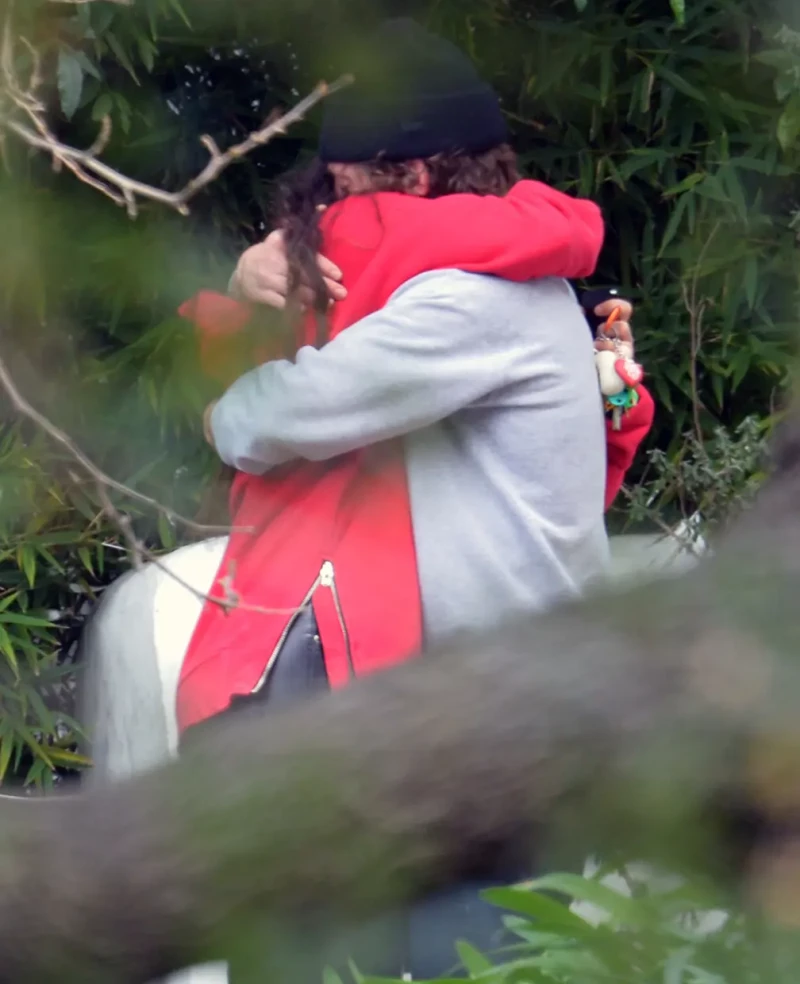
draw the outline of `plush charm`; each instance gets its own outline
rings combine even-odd
[[[633,348],[632,341],[621,338],[614,325],[620,314],[620,309],[616,308],[598,333],[595,349],[595,361],[606,410],[612,414],[612,428],[619,431],[623,413],[638,402],[637,385],[642,382],[644,374],[642,367],[633,359]]]

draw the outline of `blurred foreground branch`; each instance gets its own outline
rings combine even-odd
[[[100,0],[49,0],[53,3],[61,3],[71,5],[82,5],[96,2],[100,2]],[[133,2],[133,0],[109,0],[107,1],[122,6],[130,6]]]
[[[466,636],[418,661],[267,719],[245,715],[199,737],[180,762],[112,788],[36,807],[0,811],[0,984],[25,980],[42,984],[140,984],[190,964],[227,957],[245,927],[278,930],[301,913],[352,921],[454,880],[501,844],[523,843],[546,830],[582,850],[622,845],[636,857],[690,862],[697,870],[736,873],[772,916],[800,919],[800,854],[793,838],[800,815],[800,663],[800,515],[800,428],[796,416],[776,452],[776,472],[757,504],[710,559],[684,579],[582,603],[481,636]]]

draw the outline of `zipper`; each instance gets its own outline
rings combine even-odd
[[[281,650],[292,627],[301,613],[311,603],[313,596],[319,587],[323,587],[330,590],[345,646],[348,667],[351,677],[355,678],[350,642],[336,585],[334,567],[332,561],[324,561],[316,578],[307,592],[300,605],[288,620],[258,680],[250,693],[256,694],[263,689],[273,669]]]
[[[355,673],[349,636],[345,622],[338,592],[336,585],[334,567],[332,561],[325,561],[322,566],[319,577],[319,585],[330,589],[345,646],[348,668],[351,678],[355,678]]]

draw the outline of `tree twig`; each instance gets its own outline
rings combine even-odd
[[[244,603],[233,588],[233,580],[228,574],[218,578],[216,583],[220,585],[224,592],[224,597],[220,598],[202,591],[191,584],[175,572],[156,555],[136,536],[130,518],[115,506],[102,482],[96,481],[97,493],[103,507],[102,511],[119,529],[125,541],[133,564],[136,569],[142,569],[144,560],[156,567],[203,603],[210,603],[226,612],[237,610],[267,615],[276,614],[292,616],[301,611],[305,606],[290,608],[270,608]]]
[[[210,157],[204,169],[177,192],[169,192],[131,178],[98,160],[111,136],[111,119],[104,116],[97,138],[85,151],[65,144],[55,137],[44,118],[45,106],[36,93],[42,82],[40,59],[36,48],[23,38],[18,39],[28,50],[33,61],[27,84],[21,83],[15,71],[11,15],[10,7],[5,20],[0,50],[0,70],[3,80],[3,92],[13,107],[28,118],[30,126],[14,118],[0,106],[0,137],[4,127],[29,145],[50,154],[54,167],[65,166],[79,179],[126,208],[131,217],[136,217],[139,199],[156,201],[187,215],[189,201],[233,163],[287,130],[324,97],[349,84],[353,78],[344,76],[330,85],[323,82],[285,114],[270,117],[262,128],[249,134],[246,139],[223,152],[209,135],[200,138]],[[102,507],[100,515],[106,515],[119,530],[135,567],[140,568],[145,560],[156,566],[200,600],[216,605],[227,611],[236,609],[266,614],[295,614],[299,609],[273,609],[244,603],[234,588],[233,579],[229,572],[217,579],[225,595],[220,598],[200,591],[176,574],[136,537],[130,518],[115,506],[109,494],[112,490],[145,505],[194,532],[206,535],[253,531],[249,529],[203,524],[182,515],[153,498],[107,475],[79,448],[69,435],[32,406],[20,393],[5,362],[0,357],[0,384],[18,413],[30,420],[56,443],[65,449],[94,485]],[[66,3],[90,3],[94,0],[57,0]],[[126,5],[130,0],[113,0]]]
[[[701,560],[704,551],[699,551],[695,542],[689,534],[683,534],[678,532],[677,528],[672,527],[659,516],[655,509],[646,508],[647,518],[654,522],[664,535],[665,540],[675,540],[679,549],[689,553],[695,560]],[[634,493],[624,484],[620,490],[630,503],[634,500]],[[684,517],[685,524],[690,517]]]
[[[216,583],[222,588],[223,598],[202,592],[176,573],[145,545],[135,534],[130,518],[114,504],[109,494],[109,488],[152,508],[169,519],[180,523],[195,532],[214,534],[238,532],[253,532],[251,527],[230,527],[200,524],[181,515],[152,497],[143,494],[106,474],[82,451],[68,435],[28,402],[19,391],[4,361],[0,356],[0,387],[4,390],[17,412],[31,421],[55,442],[65,449],[93,483],[104,513],[119,530],[125,542],[134,567],[140,569],[145,561],[157,567],[202,602],[212,604],[228,612],[236,610],[268,615],[278,614],[291,616],[297,614],[303,608],[272,608],[250,604],[243,600],[235,590],[230,572],[218,578]],[[74,482],[79,483],[78,475],[70,475]]]
[[[116,491],[159,512],[169,520],[180,524],[192,531],[209,535],[236,532],[253,532],[248,528],[237,529],[223,526],[200,524],[186,517],[152,497],[138,491],[106,474],[79,448],[69,435],[53,423],[26,400],[19,391],[4,360],[0,356],[0,384],[18,413],[30,420],[56,443],[65,449],[96,485]]]
[[[710,302],[708,298],[700,299],[698,290],[701,268],[709,249],[721,226],[721,220],[716,223],[706,241],[697,260],[691,282],[691,288],[684,282],[681,289],[685,307],[689,315],[690,339],[690,360],[689,367],[693,424],[698,442],[702,446],[704,442],[700,413],[703,406],[699,393],[698,374],[698,362],[703,340],[703,326],[704,318]]]
[[[330,84],[321,81],[313,91],[284,114],[269,118],[260,129],[250,133],[244,140],[222,152],[209,135],[201,136],[201,142],[210,155],[205,167],[181,189],[172,193],[132,178],[100,161],[97,156],[105,149],[111,135],[111,119],[107,116],[103,118],[97,139],[85,151],[59,141],[47,124],[44,105],[37,95],[42,79],[38,52],[25,38],[18,39],[29,51],[33,60],[33,67],[26,86],[21,83],[15,71],[11,13],[10,5],[5,20],[0,61],[4,81],[3,92],[12,106],[9,110],[0,103],[0,128],[12,133],[29,146],[49,154],[55,168],[66,167],[82,182],[92,187],[128,211],[132,218],[137,217],[140,198],[161,203],[185,216],[189,211],[189,202],[232,164],[267,143],[304,117],[319,101],[351,83],[353,76],[345,75]],[[25,114],[31,126],[13,117],[14,109]],[[54,0],[61,3],[76,4],[90,3],[94,0]],[[121,5],[128,5],[132,0],[112,0]]]
[[[250,134],[241,142],[221,151],[210,136],[204,135],[200,140],[211,156],[205,167],[180,190],[169,192],[129,177],[99,160],[96,155],[108,142],[111,124],[109,119],[103,120],[99,137],[89,149],[83,150],[64,144],[55,137],[27,92],[22,98],[19,91],[9,90],[14,103],[32,119],[35,129],[7,116],[0,116],[0,124],[30,146],[48,153],[55,163],[68,167],[78,179],[104,194],[117,204],[126,207],[132,219],[138,214],[138,198],[162,203],[183,215],[189,214],[189,202],[204,188],[216,180],[225,169],[257,148],[265,145],[300,120],[322,99],[352,82],[352,76],[344,76],[333,83],[320,82],[312,92],[283,115]]]

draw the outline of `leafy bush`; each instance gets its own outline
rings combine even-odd
[[[660,411],[657,441],[664,448],[688,427],[698,403],[704,428],[735,425],[752,412],[762,414],[783,382],[793,342],[797,278],[791,213],[798,196],[798,130],[795,113],[797,56],[780,25],[780,5],[714,0],[687,5],[685,29],[677,28],[658,3],[590,3],[581,17],[568,19],[564,5],[515,4],[507,18],[473,42],[498,75],[526,165],[537,175],[602,203],[610,231],[599,277],[622,287],[639,301],[639,352],[649,371]]]
[[[686,433],[677,453],[671,456],[661,449],[650,450],[648,457],[651,472],[646,474],[646,481],[628,494],[628,521],[633,523],[657,520],[661,525],[677,527],[693,541],[711,539],[752,502],[765,476],[768,450],[765,433],[768,428],[767,422],[748,416],[733,433],[719,426],[708,440],[692,431]]]
[[[484,893],[487,899],[509,913],[505,918],[510,942],[495,953],[481,953],[467,941],[458,942],[452,973],[464,973],[468,979],[490,984],[608,984],[619,981],[628,984],[763,984],[794,984],[798,955],[798,937],[756,925],[739,913],[712,909],[719,901],[705,891],[679,882],[655,892],[639,882],[632,896],[602,883],[598,877],[559,874],[543,877],[525,887],[501,888]],[[352,967],[357,984],[370,984],[377,979],[363,977]],[[341,984],[341,979],[328,969],[325,984]]]

